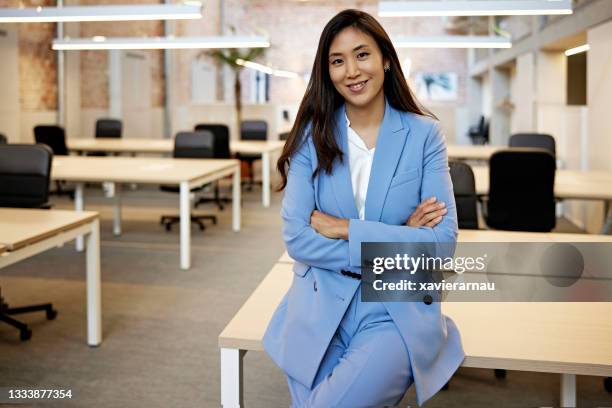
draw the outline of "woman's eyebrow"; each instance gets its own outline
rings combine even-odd
[[[365,44],[362,44],[357,46],[351,50],[354,52],[364,48],[366,48],[369,46]],[[334,52],[336,53],[332,53],[328,56],[331,57],[338,56],[342,56],[342,53]]]

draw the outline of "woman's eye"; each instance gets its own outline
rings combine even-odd
[[[360,58],[364,58],[368,56],[370,54],[366,52],[362,52],[358,54],[357,57]]]
[[[343,61],[340,59],[335,59],[331,61],[331,64],[334,65],[340,64]]]

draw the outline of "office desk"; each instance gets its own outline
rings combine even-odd
[[[79,236],[87,235],[86,270],[87,302],[87,343],[91,346],[98,346],[102,340],[101,307],[100,260],[99,227],[98,212],[80,212],[60,210],[49,210],[0,208],[0,269],[72,240]]]
[[[88,152],[101,151],[111,153],[127,153],[136,154],[140,153],[155,154],[173,153],[174,139],[124,139],[98,138],[96,139],[75,139],[67,140],[68,148],[73,151],[78,152]],[[282,150],[285,141],[238,141],[232,140],[230,143],[230,148],[233,153],[251,154],[260,155],[262,158],[262,203],[264,207],[269,207],[270,203],[271,183],[271,154]]]
[[[448,158],[452,160],[471,160],[488,161],[492,154],[499,150],[506,149],[509,147],[503,146],[479,145],[467,145],[447,144],[447,150]]]
[[[602,229],[602,233],[609,233],[612,228],[612,214],[610,214],[610,205],[612,201],[612,172],[600,171],[581,171],[557,169],[555,176],[555,180],[554,193],[556,198],[563,199],[600,200],[604,202],[604,225]],[[477,195],[487,195],[489,187],[489,170],[488,166],[473,166],[472,169],[474,173],[476,188]]]
[[[442,306],[443,312],[454,320],[460,331],[466,357],[461,366],[467,367],[501,369],[555,373],[561,374],[561,406],[576,406],[576,375],[612,376],[612,344],[609,340],[612,332],[612,303],[565,303],[469,302],[463,303],[444,302]],[[292,262],[286,251],[220,334],[218,341],[221,357],[221,403],[224,408],[244,406],[242,381],[243,371],[243,358],[247,351],[263,351],[262,339],[274,311],[289,288],[293,279]],[[612,237],[585,234],[531,233],[496,231],[473,231],[461,230],[459,236],[462,242],[519,241],[541,241],[570,242],[575,241],[612,242]]]
[[[129,183],[177,185],[180,189],[179,199],[180,219],[180,265],[182,269],[189,269],[191,264],[190,247],[191,229],[190,222],[190,190],[195,188],[233,174],[233,192],[232,211],[234,232],[240,230],[241,205],[240,172],[239,161],[234,159],[206,159],[141,158],[127,157],[95,157],[55,156],[53,162],[51,178],[55,180],[64,180],[76,183],[75,198],[75,209],[81,212],[84,208],[83,187],[85,182],[110,182],[114,187],[114,224],[113,231],[118,236],[121,232],[120,183]],[[77,240],[77,248],[82,250],[82,241]]]

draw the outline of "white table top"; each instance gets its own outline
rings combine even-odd
[[[35,243],[62,232],[70,230],[93,220],[99,216],[97,212],[86,211],[80,212],[65,210],[53,210],[6,208],[0,208],[0,243],[2,243],[7,251],[12,251],[31,244]]]
[[[598,171],[581,171],[557,169],[555,176],[555,197],[560,198],[571,199],[612,200],[612,172]],[[472,166],[476,184],[476,190],[477,194],[487,195],[489,187],[489,170],[488,166]]]
[[[69,150],[87,152],[96,151],[100,151],[112,153],[154,153],[158,154],[167,153],[172,153],[174,145],[174,139],[147,139],[125,138],[97,138],[93,139],[71,139],[67,140]],[[234,153],[257,154],[279,150],[284,146],[285,141],[248,141],[232,140],[230,143],[230,148]]]
[[[504,146],[478,145],[465,145],[447,144],[447,152],[449,159],[462,160],[460,159],[477,160],[483,160],[488,161],[491,155],[498,150],[506,149],[508,147]]]
[[[54,156],[51,177],[57,180],[88,182],[107,182],[165,184],[178,184],[183,181],[191,181],[216,174],[230,171],[239,166],[239,161],[235,159],[184,159],[162,158],[114,157],[103,157]]]

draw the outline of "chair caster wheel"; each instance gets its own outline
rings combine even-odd
[[[54,320],[57,316],[57,311],[53,309],[49,309],[51,310],[47,310],[46,315],[47,320]]]
[[[32,335],[32,331],[28,329],[24,329],[20,331],[20,340],[23,341],[27,341],[31,339]]]
[[[505,379],[506,377],[506,370],[502,369],[496,369],[494,370],[495,376],[496,378],[501,379]]]

